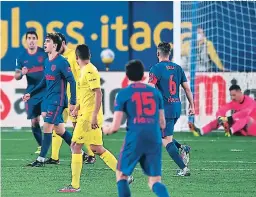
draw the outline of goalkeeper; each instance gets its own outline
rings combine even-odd
[[[232,85],[229,89],[232,101],[221,107],[218,111],[216,115],[217,118],[206,125],[201,129],[197,128],[193,123],[189,123],[190,131],[195,135],[204,135],[212,131],[217,129],[221,126],[223,126],[227,136],[233,135],[252,136],[256,136],[256,101],[250,97],[242,93],[240,86],[236,85]],[[226,117],[226,113],[230,110],[234,111],[233,116]]]

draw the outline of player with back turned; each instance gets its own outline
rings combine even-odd
[[[189,101],[190,106],[189,110],[189,114],[194,114],[194,108],[193,97],[190,89],[184,72],[180,66],[174,63],[169,60],[171,53],[171,48],[169,43],[162,42],[158,45],[157,50],[157,56],[160,62],[150,68],[149,79],[149,83],[153,85],[160,90],[164,100],[164,106],[166,122],[166,127],[162,133],[162,142],[170,156],[175,162],[179,166],[180,170],[177,174],[179,176],[189,176],[190,174],[188,167],[190,147],[179,143],[173,138],[174,126],[181,114],[181,103],[179,95],[180,85],[182,86],[184,90]],[[178,149],[181,149],[182,158],[179,154]]]
[[[44,76],[44,62],[47,57],[47,55],[42,48],[38,47],[37,43],[38,41],[38,34],[34,31],[31,30],[26,33],[26,37],[27,49],[23,50],[16,60],[16,64],[15,79],[20,81],[25,74],[27,81],[27,85],[26,92],[28,92],[40,83]],[[36,94],[26,103],[25,107],[27,114],[27,119],[31,119],[31,126],[32,132],[38,144],[38,148],[35,153],[39,154],[41,150],[42,136],[42,132],[40,126],[40,117],[42,109],[43,102],[43,98],[45,89],[43,89]]]
[[[58,135],[62,137],[68,145],[70,145],[72,136],[68,131],[65,131],[65,125],[63,121],[62,114],[64,109],[68,107],[68,101],[66,92],[67,82],[69,82],[70,86],[71,95],[69,107],[71,112],[73,110],[76,104],[76,84],[69,64],[64,57],[58,54],[61,46],[61,38],[57,34],[53,34],[49,33],[46,37],[44,45],[45,52],[48,52],[48,57],[45,61],[45,70],[44,72],[45,76],[38,86],[31,90],[26,94],[24,95],[23,100],[26,102],[38,92],[42,89],[46,87],[45,95],[44,98],[46,102],[44,111],[45,115],[43,129],[44,127],[44,136],[42,144],[42,148],[39,157],[32,163],[27,166],[34,167],[40,167],[44,165],[46,155],[51,144],[52,140],[52,130],[54,129]]]
[[[119,156],[116,174],[118,193],[118,197],[129,197],[131,194],[127,179],[132,173],[138,162],[139,162],[144,172],[148,177],[148,184],[151,190],[159,197],[168,197],[169,195],[165,186],[161,182],[161,176],[162,142],[161,129],[164,129],[166,125],[165,120],[163,107],[163,99],[161,93],[156,89],[148,85],[141,82],[144,75],[144,66],[139,60],[131,60],[126,66],[126,74],[131,83],[130,85],[119,92],[115,101],[115,110],[112,125],[103,127],[103,132],[106,134],[110,134],[116,132],[119,128],[121,124],[123,113],[127,113],[127,119],[126,136]]]

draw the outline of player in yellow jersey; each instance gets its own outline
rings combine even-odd
[[[82,155],[81,151],[84,143],[89,143],[91,150],[101,158],[106,164],[110,168],[114,171],[116,171],[117,161],[115,157],[108,150],[103,147],[102,132],[103,117],[102,104],[102,93],[100,85],[100,77],[99,73],[97,69],[90,61],[90,51],[87,45],[78,45],[76,49],[76,53],[77,61],[80,66],[81,70],[81,74],[77,86],[77,105],[72,114],[73,116],[77,116],[77,124],[74,131],[71,144],[72,156],[71,168],[72,170],[72,181],[71,185],[59,190],[59,192],[76,192],[80,191],[80,179],[82,167]],[[134,180],[131,177],[130,180]]]
[[[70,65],[75,81],[77,82],[79,78],[80,74],[80,68],[76,61],[76,59],[75,50],[71,49],[67,47],[67,42],[65,36],[61,33],[57,33],[60,37],[62,40],[62,44],[61,48],[59,52],[62,56],[66,58]],[[52,151],[51,158],[50,158],[44,163],[49,164],[59,164],[59,154],[60,148],[62,144],[62,138],[53,131],[52,140]],[[95,163],[95,156],[93,152],[90,149],[88,144],[85,144],[87,151],[88,154],[84,153],[83,155],[83,159],[85,163],[89,163],[90,164]],[[73,117],[69,115],[68,108],[66,108],[63,112],[63,119],[65,123],[69,120],[72,121],[72,122],[74,129],[76,125],[76,118]],[[67,87],[67,93],[68,99],[69,101],[71,95],[69,85],[69,83]]]

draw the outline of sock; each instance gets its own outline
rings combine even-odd
[[[59,154],[60,148],[62,144],[63,139],[59,135],[58,136],[54,130],[53,129],[52,140],[52,151],[51,158],[55,160],[58,160],[59,158]]]
[[[128,182],[127,180],[119,180],[117,183],[118,193],[118,197],[130,197],[131,195],[131,194]]]
[[[89,144],[85,143],[84,146],[85,146],[87,150],[87,154],[90,156],[95,156],[95,155],[91,149]]]
[[[49,149],[50,146],[52,142],[52,133],[44,133],[44,137],[42,143],[41,151],[39,156],[45,158]]]
[[[164,184],[160,183],[161,182],[156,182],[152,187],[152,191],[159,197],[170,197],[168,193],[167,189]]]
[[[173,142],[172,142],[168,144],[167,143],[166,149],[169,154],[174,161],[180,168],[180,169],[184,169],[186,167],[181,157],[180,156],[177,148]]]
[[[71,164],[72,174],[72,181],[71,185],[75,188],[76,188],[76,189],[80,187],[80,179],[82,167],[82,155],[81,153],[79,154],[72,154],[72,160]]]
[[[39,146],[42,146],[42,132],[39,124],[37,124],[33,127],[34,126],[31,127],[33,135],[34,135],[34,137],[36,140]]]
[[[71,133],[66,130],[62,136],[61,136],[68,145],[70,146],[71,144],[72,137]]]
[[[173,140],[174,143],[178,149],[181,148],[181,144],[177,141],[174,139]]]
[[[115,173],[117,165],[117,161],[115,157],[107,150],[102,154],[101,153],[100,158],[105,162],[107,166],[113,170]]]
[[[247,126],[248,124],[247,131],[246,133],[242,133],[245,135],[254,136],[256,136],[256,122],[254,119],[253,122],[248,123]]]
[[[203,127],[201,131],[203,135],[204,134],[210,133],[210,132],[219,128],[218,122],[217,118],[216,120],[212,121]]]

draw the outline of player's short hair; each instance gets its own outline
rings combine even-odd
[[[166,56],[170,56],[171,54],[171,45],[167,42],[163,42],[159,43],[157,48],[161,54],[161,55]]]
[[[55,33],[49,33],[46,35],[46,39],[47,38],[52,40],[54,44],[58,44],[57,45],[56,51],[58,52],[60,50],[62,43],[62,41],[59,35]]]
[[[237,91],[241,91],[241,89],[239,85],[233,84],[235,85],[231,85],[229,89],[229,91],[236,90]]]
[[[26,33],[26,40],[29,34],[34,35],[35,35],[38,40],[38,33],[37,35],[36,31],[32,30],[28,31]]]
[[[80,44],[82,45],[78,45],[76,48],[75,52],[76,56],[82,60],[88,60],[92,57],[91,56],[90,50],[88,46],[84,44]]]
[[[67,43],[65,35],[59,32],[55,33],[61,38],[62,42],[64,41],[65,45]]]
[[[132,60],[128,62],[125,67],[126,67],[126,76],[127,76],[129,80],[134,81],[141,81],[144,75],[144,67],[143,63],[139,60]]]

